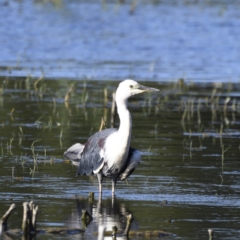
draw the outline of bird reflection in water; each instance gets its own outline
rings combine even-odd
[[[121,202],[114,197],[107,199],[102,199],[100,194],[97,201],[91,198],[87,199],[88,198],[76,198],[76,209],[71,214],[66,223],[69,228],[78,228],[82,229],[86,228],[85,235],[89,239],[96,239],[96,234],[97,236],[99,226],[104,226],[106,231],[112,231],[113,226],[117,226],[118,232],[124,232],[126,226],[126,222],[127,216],[132,213],[128,208],[125,203]],[[80,220],[82,215],[82,210],[86,210],[92,215],[92,220],[86,224],[85,222]],[[138,224],[137,224],[136,220],[132,220],[131,229],[136,229]],[[119,240],[122,237],[118,237]],[[121,239],[126,239],[125,237]]]

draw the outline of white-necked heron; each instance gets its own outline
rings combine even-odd
[[[117,180],[124,180],[129,177],[141,160],[141,153],[137,150],[130,147],[132,124],[131,115],[127,107],[127,101],[129,97],[138,93],[160,91],[157,89],[143,86],[133,80],[125,80],[119,84],[116,93],[116,102],[118,113],[120,120],[120,125],[118,129],[112,128],[100,131],[91,136],[84,145],[78,143],[69,148],[64,154],[65,157],[73,161],[79,161],[77,175],[89,175],[96,174],[99,182],[99,192],[102,193],[102,183],[103,177],[107,177],[112,178],[112,193],[114,194]]]

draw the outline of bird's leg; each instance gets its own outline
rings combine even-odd
[[[103,178],[102,173],[97,173],[97,176],[99,184],[99,194],[102,194],[102,184]]]
[[[112,207],[114,210],[115,202],[115,195],[112,195]]]
[[[116,176],[115,178],[114,176],[112,179],[112,194],[114,197],[115,193],[115,188],[117,180]]]

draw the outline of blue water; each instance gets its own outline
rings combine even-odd
[[[66,78],[104,80],[119,80],[131,77],[140,80],[171,81],[182,77],[188,81],[238,82],[240,75],[240,43],[239,39],[240,29],[240,15],[239,10],[240,4],[236,1],[203,1],[199,3],[187,3],[180,1],[157,1],[137,1],[136,7],[131,11],[131,2],[127,0],[124,4],[120,4],[116,1],[55,1],[55,5],[51,2],[26,0],[22,2],[12,1],[1,4],[0,25],[0,76],[24,76],[28,75],[37,76],[43,75],[49,78]]]

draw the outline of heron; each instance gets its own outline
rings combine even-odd
[[[84,145],[79,143],[73,144],[63,155],[74,162],[78,162],[78,166],[77,175],[97,175],[99,186],[99,193],[102,194],[102,187],[103,177],[112,178],[112,194],[115,195],[115,187],[118,180],[124,180],[128,178],[139,164],[141,160],[141,152],[138,150],[130,147],[132,128],[132,122],[131,115],[128,109],[127,104],[128,98],[136,94],[147,92],[152,92],[159,91],[158,89],[144,86],[133,80],[129,79],[121,81],[116,91],[115,99],[120,122],[118,129],[114,128],[106,129],[98,132],[91,136]]]

